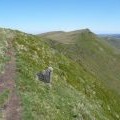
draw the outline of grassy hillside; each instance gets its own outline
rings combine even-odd
[[[5,54],[5,53],[7,50],[8,44],[8,40],[11,36],[10,37],[11,33],[9,33],[9,30],[7,30],[0,28],[0,73],[3,72],[4,72],[4,66],[7,60],[9,60],[9,59]]]
[[[108,120],[119,119],[119,114],[120,110],[119,106],[119,97],[115,95],[112,91],[106,88],[101,81],[94,76],[82,65],[75,62],[48,46],[48,44],[44,42],[44,40],[38,37],[17,32],[14,41],[14,45],[16,52],[17,66],[18,76],[16,80],[19,93],[21,97],[23,110],[23,120],[36,120],[40,119],[45,120],[75,120],[81,120],[79,119],[87,120],[91,120],[95,119],[100,120]],[[51,84],[46,84],[36,79],[36,73],[41,70],[51,65],[54,69],[53,80]]]
[[[15,50],[16,56],[17,71],[16,84],[17,90],[20,96],[22,108],[22,114],[23,120],[81,120],[95,120],[93,119],[100,120],[120,120],[120,100],[118,96],[111,90],[104,85],[99,78],[94,75],[87,69],[86,69],[84,65],[76,62],[63,54],[54,49],[43,39],[36,36],[26,34],[18,31],[14,31],[8,30],[6,36],[10,36],[9,39],[14,35],[13,45]],[[52,66],[54,70],[53,75],[53,79],[52,83],[48,84],[44,83],[36,78],[36,73],[44,69],[49,66]],[[6,92],[3,98],[6,99]]]
[[[83,30],[79,30],[70,32],[66,32],[60,31],[52,32],[44,33],[37,36],[40,36],[44,38],[47,38],[52,40],[59,41],[61,43],[68,44],[72,43],[70,44],[75,43],[79,36],[79,34],[90,33],[92,32],[88,29],[81,29]],[[91,34],[92,36],[90,37],[95,37]],[[89,40],[89,35],[88,38]]]
[[[45,40],[47,38],[46,42],[53,48],[57,50],[63,54],[76,62],[80,64],[86,69],[93,75],[97,78],[101,80],[105,83],[108,88],[115,90],[119,95],[120,93],[120,62],[119,64],[120,58],[120,52],[109,44],[104,40],[98,37],[88,29],[84,29],[86,30],[75,31],[66,33],[60,37],[60,35],[57,37],[56,38],[54,34],[54,39],[50,37],[49,39],[49,35],[44,36]],[[64,38],[64,40],[61,40],[61,38]],[[68,39],[66,37],[67,35]]]

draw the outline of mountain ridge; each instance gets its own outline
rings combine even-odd
[[[52,40],[33,35],[24,33],[24,32],[8,30],[5,29],[0,31],[2,38],[6,41],[13,37],[13,41],[12,43],[15,51],[16,63],[16,70],[17,74],[16,81],[16,89],[21,99],[22,114],[23,120],[37,120],[40,118],[43,120],[55,119],[56,120],[81,120],[79,119],[87,120],[91,120],[95,119],[100,120],[119,120],[120,116],[120,102],[119,95],[117,94],[111,89],[102,82],[100,77],[98,77],[95,75],[83,64],[81,59],[81,63],[77,61],[79,57],[83,55],[85,57],[91,55],[95,52],[101,59],[101,54],[96,53],[96,50],[92,49],[92,47],[96,47],[96,40],[89,40],[89,35],[87,34],[84,38],[84,33],[81,39],[75,40],[74,44],[65,44]],[[52,83],[48,84],[42,83],[44,82],[36,80],[36,74],[40,71],[44,70],[47,66],[51,66],[54,70],[53,71],[53,78]],[[112,54],[107,48],[106,55]],[[80,52],[85,52],[85,54],[78,53]],[[93,46],[84,46],[87,44]],[[82,51],[79,49],[77,48],[82,48]],[[86,63],[90,63],[87,60]],[[90,59],[94,60],[93,57]],[[79,38],[79,36],[76,37]],[[84,50],[87,49],[87,51]],[[77,54],[77,59],[76,57]]]
[[[91,33],[93,33],[88,29],[80,29],[82,30],[68,31],[70,32],[58,31],[51,32],[40,34],[37,35],[40,36],[44,38],[44,37],[47,38],[59,41],[59,42],[66,43],[66,44],[69,43],[74,43],[75,38],[76,39],[74,35],[78,34]]]
[[[98,76],[99,74],[100,79],[105,79],[102,81],[109,81],[105,84],[112,87],[112,88],[118,91],[119,94],[120,88],[120,82],[119,77],[116,77],[120,74],[118,73],[119,69],[118,66],[120,65],[118,61],[119,61],[119,54],[120,54],[119,50],[118,50],[107,42],[102,38],[93,33],[89,30],[83,30],[83,32],[70,32],[70,34],[65,33],[63,34],[67,34],[67,39],[69,39],[70,40],[66,40],[66,35],[65,37],[62,35],[57,36],[57,35],[52,38],[51,36],[43,37],[48,39],[45,41],[52,46],[51,47],[57,50],[70,58],[75,61],[81,64],[81,63],[85,65],[83,66],[88,69],[93,74]],[[113,67],[112,66],[118,69],[115,70],[110,70],[107,68]],[[114,87],[113,87],[114,81],[115,78],[117,83]],[[113,59],[113,58],[117,60],[115,62]],[[108,65],[108,61],[109,59],[110,63]],[[113,82],[113,84],[109,84],[112,82]],[[104,71],[102,70],[103,68],[104,70]],[[109,77],[110,75],[111,77],[111,78]],[[73,36],[70,35],[72,34]],[[105,73],[103,72],[105,71]],[[102,76],[104,75],[104,77]],[[61,39],[62,38],[64,39]],[[101,59],[102,58],[104,59]],[[103,67],[100,67],[101,66]]]

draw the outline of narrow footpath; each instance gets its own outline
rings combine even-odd
[[[9,94],[8,100],[6,100],[6,101],[2,107],[3,120],[21,120],[21,109],[20,100],[17,94],[16,89],[16,85],[15,81],[16,77],[16,63],[15,54],[14,50],[12,46],[12,40],[7,44],[9,44],[8,47],[9,47],[7,53],[6,51],[6,55],[10,57],[11,59],[10,61],[6,63],[5,68],[5,70],[3,74],[1,75],[0,76],[0,92],[1,94],[4,90],[8,90],[10,91]]]

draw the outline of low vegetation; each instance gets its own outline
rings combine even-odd
[[[119,64],[120,58],[120,51],[106,42],[104,39],[98,37],[88,29],[85,29],[85,30],[69,32],[66,33],[60,37],[60,35],[59,33],[59,37],[56,37],[54,32],[54,39],[52,35],[46,35],[42,36],[48,44],[49,45],[53,48],[57,50],[61,53],[68,57],[79,64],[83,66],[83,67],[97,78],[103,82],[106,86],[113,90],[118,94],[120,94],[120,72],[119,74],[120,68],[120,62]],[[68,37],[68,40],[65,39],[67,39],[66,36]],[[62,41],[61,38],[62,37]],[[47,41],[46,39],[47,37]]]
[[[15,51],[17,68],[16,69],[17,73],[16,82],[17,92],[20,96],[21,103],[22,107],[22,114],[23,120],[81,120],[120,120],[120,101],[118,93],[106,85],[103,81],[109,79],[105,79],[106,74],[110,74],[109,78],[111,79],[115,75],[119,72],[113,75],[109,69],[108,73],[105,69],[105,75],[102,69],[109,67],[104,63],[107,63],[108,57],[110,61],[108,63],[114,58],[118,59],[117,55],[115,50],[109,46],[106,50],[107,43],[104,44],[96,40],[96,36],[92,34],[90,36],[88,33],[91,31],[87,30],[87,35],[80,31],[84,35],[80,36],[74,36],[74,38],[79,38],[74,41],[78,43],[70,42],[68,39],[65,44],[52,40],[48,40],[48,38],[42,38],[38,36],[31,35],[18,31],[14,31],[6,29],[1,29],[0,32],[0,51],[0,55],[1,59],[0,63],[2,67],[1,67],[0,71],[4,71],[4,65],[10,58],[6,57],[6,52],[9,48],[7,47],[10,39],[13,39],[13,46]],[[36,78],[36,74],[44,69],[49,66],[53,67],[53,75],[52,82],[49,84],[40,81]],[[0,107],[2,107],[7,99],[10,91],[6,90],[0,94]],[[89,36],[93,38],[93,42],[88,40]],[[100,58],[104,58],[100,62],[100,63],[96,61]],[[74,31],[74,35],[79,33],[79,31],[75,32]],[[95,56],[90,57],[93,52]],[[96,75],[96,71],[101,73]],[[0,119],[2,115],[0,110]],[[119,71],[118,67],[115,69]],[[117,84],[116,79],[115,80],[115,84]],[[110,65],[113,65],[112,61]],[[119,78],[119,74],[117,77]],[[93,67],[89,66],[92,65]]]
[[[6,90],[4,92],[0,94],[0,107],[2,107],[2,106],[5,102],[8,97],[9,92],[10,91]]]
[[[8,33],[6,33],[6,32],[4,29],[0,29],[0,73],[4,71],[4,66],[6,62],[8,59],[8,58],[5,53],[6,53],[7,47],[8,46],[7,39]]]
[[[63,54],[54,49],[47,43],[43,39],[36,36],[30,35],[16,31],[16,35],[13,42],[16,53],[17,73],[17,77],[16,81],[19,94],[20,93],[23,110],[22,112],[23,116],[23,120],[36,120],[40,119],[47,120],[74,120],[91,120],[95,119],[100,120],[114,120],[112,119],[119,120],[120,118],[119,114],[120,112],[120,102],[119,98],[112,90],[108,88],[102,83],[100,79],[93,74],[81,64],[76,62]],[[36,73],[44,69],[49,66],[53,67],[54,71],[53,76],[53,80],[51,84],[46,84],[36,79]]]
[[[3,112],[2,112],[4,108],[4,105],[8,97],[9,93],[9,92],[10,91],[6,90],[0,94],[0,120],[4,119],[3,118]]]

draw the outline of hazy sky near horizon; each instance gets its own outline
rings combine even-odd
[[[30,33],[39,33],[44,32],[61,30],[68,31],[79,29],[88,28],[92,30],[93,32],[98,33],[120,33],[120,0],[0,0],[0,27],[5,27],[9,28],[22,30],[22,31]]]

